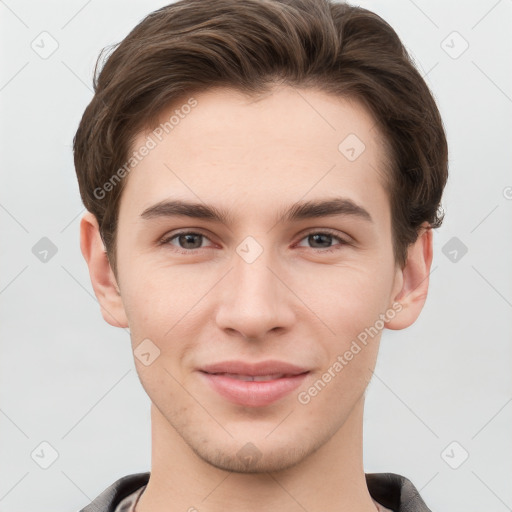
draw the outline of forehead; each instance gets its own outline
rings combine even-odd
[[[385,171],[387,156],[383,138],[372,115],[359,102],[333,96],[317,90],[281,86],[259,97],[249,97],[237,91],[221,88],[183,97],[161,113],[158,126],[138,134],[132,148],[135,153],[145,146],[151,147],[130,171],[121,202],[140,212],[151,203],[173,196],[252,207],[265,205],[270,208],[335,191],[341,194],[346,190],[357,203],[384,200]]]

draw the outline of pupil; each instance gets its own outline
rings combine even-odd
[[[327,245],[328,247],[331,235],[325,234],[313,234],[315,235],[310,235],[310,239],[311,237],[314,241],[314,243],[318,243],[320,237],[320,243],[322,242],[321,239],[322,237],[326,237],[328,239],[323,241],[328,244]]]
[[[202,245],[201,244],[200,242],[199,245],[195,244],[195,247],[193,242],[194,237],[198,238],[202,235],[192,234],[187,234],[185,235],[181,235],[180,238],[180,245],[184,245],[182,243],[184,240],[185,248],[198,248]],[[188,244],[191,243],[194,247],[190,247]]]

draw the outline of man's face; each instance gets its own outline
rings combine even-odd
[[[289,468],[324,445],[360,410],[377,355],[382,315],[389,311],[401,287],[401,273],[393,258],[390,206],[384,183],[385,149],[372,117],[358,104],[316,91],[281,87],[257,101],[223,88],[196,95],[197,104],[157,145],[129,174],[120,205],[117,239],[118,283],[136,354],[147,353],[135,359],[139,377],[155,408],[154,427],[166,435],[179,436],[200,458],[220,468],[238,471],[265,471]],[[225,221],[173,214],[168,207],[150,208],[165,201],[195,202],[227,214]],[[338,200],[346,202],[338,214],[286,216],[286,211],[298,203]],[[296,369],[274,367],[261,370],[273,374],[266,382],[248,382],[238,373],[257,374],[257,367],[224,368],[222,362],[241,362],[250,365],[268,361],[294,365]],[[144,146],[149,132],[140,134],[132,149]],[[166,122],[179,104],[161,115]]]

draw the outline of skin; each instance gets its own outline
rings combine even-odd
[[[102,244],[95,217],[88,212],[81,221],[81,247],[104,318],[111,325],[130,328],[133,350],[148,337],[161,353],[148,367],[134,357],[139,379],[151,400],[152,464],[150,481],[138,504],[137,512],[187,511],[194,507],[202,512],[247,511],[335,511],[368,512],[376,509],[366,487],[362,458],[362,429],[364,394],[375,366],[381,331],[307,404],[298,403],[297,394],[311,387],[363,331],[397,303],[403,309],[384,325],[389,329],[402,329],[414,323],[425,302],[432,256],[432,231],[423,228],[416,243],[410,246],[406,266],[400,269],[393,258],[390,205],[384,185],[385,147],[371,115],[359,104],[315,90],[281,86],[255,100],[228,89],[215,89],[195,95],[198,105],[129,174],[121,200],[117,238],[117,278],[113,273]],[[196,370],[203,364],[236,359],[255,362],[274,358],[308,368],[310,373],[300,388],[266,407],[242,407],[231,403],[207,386]],[[198,201],[227,210],[232,217],[228,224],[182,216],[143,219],[140,214],[147,208],[167,198]],[[281,213],[298,201],[335,198],[346,197],[369,212],[372,222],[352,214],[286,221]],[[349,161],[337,148],[350,132],[356,134],[366,147],[357,160]],[[248,235],[264,249],[254,262],[248,264],[235,250]],[[257,455],[248,467],[237,453],[249,442]],[[178,237],[159,245],[164,236],[168,239],[179,230],[205,234],[188,241]],[[330,228],[348,244],[335,238],[307,236]],[[133,148],[142,146],[149,132],[139,134]],[[162,120],[168,119],[172,109],[162,112]]]

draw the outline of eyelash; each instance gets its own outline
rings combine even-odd
[[[304,234],[299,241],[300,242],[309,236],[316,234],[328,235],[339,242],[341,247],[337,248],[311,248],[313,251],[323,253],[332,253],[340,250],[342,246],[350,245],[348,241],[337,235],[335,231],[328,229],[322,230],[313,230]],[[159,241],[159,245],[170,245],[171,240],[183,235],[199,235],[209,240],[208,236],[199,231],[180,231],[182,232],[175,233],[171,236],[165,237]],[[206,248],[184,249],[177,247],[173,247],[172,249],[181,254],[191,254]]]

